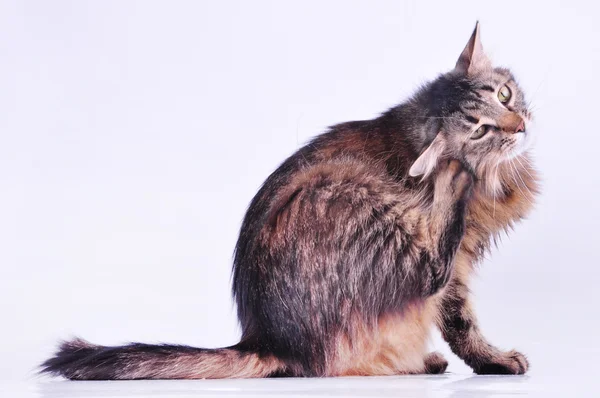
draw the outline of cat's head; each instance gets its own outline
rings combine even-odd
[[[425,112],[422,116],[426,122],[423,132],[424,149],[409,171],[410,176],[426,176],[432,172],[441,158],[455,158],[464,162],[480,177],[485,177],[487,171],[502,162],[518,156],[527,149],[530,141],[530,130],[531,114],[522,92],[510,71],[504,68],[494,67],[484,52],[480,41],[479,24],[477,24],[471,37],[452,71],[442,75],[418,93],[414,99]]]

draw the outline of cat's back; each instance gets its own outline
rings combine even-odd
[[[370,372],[353,363],[357,358],[379,354],[389,338],[381,334],[377,344],[367,344],[371,338],[365,337],[363,346],[341,353],[336,348],[341,341],[361,341],[361,333],[381,321],[380,315],[406,313],[407,305],[415,299],[421,283],[416,272],[406,273],[404,264],[418,262],[419,252],[415,237],[421,230],[422,200],[394,174],[402,155],[385,148],[396,144],[388,141],[393,138],[382,133],[381,126],[373,122],[352,122],[337,126],[327,133],[318,137],[286,160],[266,181],[251,203],[241,229],[234,260],[233,287],[243,334],[242,341],[254,347],[267,347],[278,356],[310,359],[299,374],[366,374]],[[425,337],[420,335],[409,344],[412,348],[406,352],[409,361],[421,363]],[[423,311],[419,310],[408,324],[424,325],[430,322],[421,318]],[[394,357],[389,372],[400,367],[404,359]],[[382,154],[393,153],[392,163]],[[334,369],[324,369],[325,364],[336,364]],[[398,322],[392,315],[385,322]]]
[[[353,184],[364,185],[369,183],[396,184],[401,189],[410,187],[410,182],[403,178],[416,154],[405,142],[401,134],[389,133],[384,117],[371,120],[346,122],[333,126],[325,133],[318,136],[289,157],[267,178],[249,205],[242,227],[242,232],[250,233],[253,228],[265,222],[283,206],[287,203],[291,195],[309,187],[322,187],[328,184]]]
[[[277,297],[264,297],[276,291],[288,300],[298,299],[298,307],[314,306],[313,311],[306,307],[306,314],[320,314],[325,304],[339,302],[339,295],[355,298],[357,288],[372,292],[385,285],[385,281],[372,278],[365,267],[376,262],[387,268],[386,261],[375,261],[405,244],[396,239],[397,222],[394,218],[402,195],[408,189],[390,173],[391,166],[387,159],[377,155],[386,152],[385,147],[392,145],[378,123],[373,121],[343,123],[320,136],[288,158],[265,182],[250,204],[241,228],[234,259],[233,288],[243,329],[251,329],[251,322],[244,326],[244,320],[261,311],[266,303],[281,302]],[[384,295],[364,294],[365,307],[376,307],[382,303],[368,302]],[[310,293],[320,283],[319,301],[314,301]],[[386,273],[393,272],[391,266],[380,274],[381,278],[390,277]],[[390,286],[390,300],[394,300],[396,286]],[[342,287],[339,275],[346,275],[348,279]],[[272,314],[286,313],[274,308]]]

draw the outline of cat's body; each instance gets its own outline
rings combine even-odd
[[[478,373],[523,374],[527,369],[527,360],[517,352],[503,353],[487,343],[480,333],[469,302],[467,286],[474,267],[500,232],[507,230],[530,210],[537,187],[536,175],[525,152],[514,150],[523,140],[514,137],[525,131],[523,120],[530,119],[521,94],[516,91],[506,112],[487,104],[486,93],[498,91],[493,84],[509,84],[513,77],[504,69],[496,69],[487,77],[468,69],[483,61],[477,58],[478,30],[471,39],[454,72],[444,75],[417,93],[412,99],[372,120],[345,123],[335,126],[290,157],[267,180],[250,205],[241,229],[234,260],[233,289],[242,328],[242,341],[231,348],[208,350],[188,347],[135,344],[122,347],[99,347],[77,340],[63,344],[57,356],[45,362],[45,370],[75,379],[202,378],[290,376],[382,375],[443,372],[447,364],[439,354],[427,354],[427,344],[431,329],[438,326],[454,352]],[[499,131],[468,150],[473,141],[459,141],[447,132],[474,121],[467,109],[486,109],[482,120],[498,113],[493,126]],[[497,148],[499,154],[491,161],[481,158]],[[463,111],[463,121],[455,114]]]

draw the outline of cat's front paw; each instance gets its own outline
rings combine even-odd
[[[474,178],[471,172],[459,161],[455,159],[447,160],[445,165],[441,165],[437,175],[436,188],[438,192],[438,197],[447,197],[448,199],[452,198],[456,200],[468,198],[470,196],[474,182]]]
[[[522,354],[514,350],[508,352],[502,353],[494,357],[491,361],[479,364],[474,368],[475,373],[485,375],[520,375],[524,374],[528,371],[529,365],[527,358]]]

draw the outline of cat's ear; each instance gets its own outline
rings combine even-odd
[[[478,21],[477,23],[471,37],[456,63],[455,70],[463,74],[469,75],[479,70],[485,70],[491,68],[491,62],[484,52],[483,49],[480,38],[480,26]]]
[[[414,177],[423,176],[424,179],[431,173],[437,164],[440,155],[444,152],[445,146],[445,142],[441,133],[438,133],[437,135],[431,143],[412,165],[409,171],[409,176]]]

